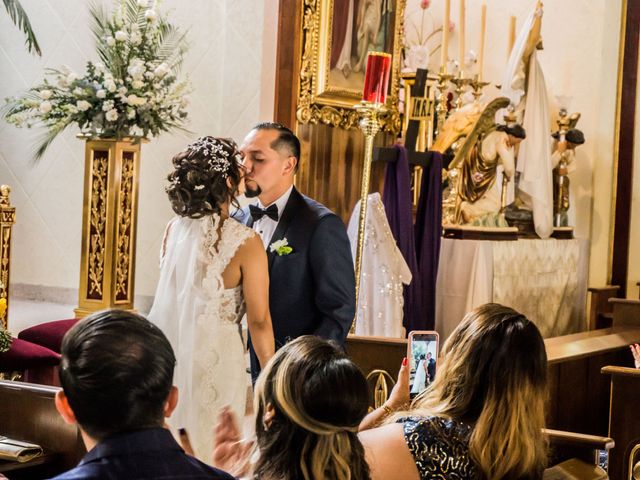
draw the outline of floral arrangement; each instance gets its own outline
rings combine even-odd
[[[150,0],[118,0],[111,16],[100,6],[91,6],[92,28],[100,61],[87,63],[86,73],[82,76],[65,66],[59,69],[48,69],[44,82],[33,87],[20,97],[6,99],[3,115],[8,122],[20,127],[38,124],[48,129],[35,153],[36,160],[40,158],[57,135],[71,125],[77,124],[82,134],[94,138],[149,138],[173,129],[183,129],[187,114],[189,84],[187,80],[179,81],[177,77],[187,46],[185,35],[162,17]]]

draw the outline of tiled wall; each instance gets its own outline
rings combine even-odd
[[[253,123],[272,118],[274,91],[274,71],[278,12],[276,0],[163,0],[162,9],[170,14],[172,21],[189,32],[190,49],[185,59],[183,72],[189,74],[194,90],[191,96],[189,128],[194,134],[166,134],[143,146],[141,167],[136,276],[136,294],[152,295],[156,286],[158,251],[165,224],[172,215],[163,188],[171,157],[196,135],[230,136],[240,142]],[[14,228],[11,283],[77,289],[80,255],[83,170],[83,144],[75,138],[76,130],[70,129],[54,142],[43,159],[35,166],[31,159],[38,130],[18,130],[0,120],[0,182],[12,186],[12,201],[17,209],[17,223]],[[22,34],[11,23],[3,8],[0,12],[0,98],[15,95],[42,79],[44,68],[68,65],[77,71],[82,71],[87,60],[95,58],[89,23],[88,2],[77,0],[20,0],[29,16],[43,51],[42,58],[27,54]],[[110,7],[110,0],[103,0]]]

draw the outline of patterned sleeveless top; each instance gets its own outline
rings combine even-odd
[[[464,423],[439,417],[422,417],[413,416],[400,418],[397,422],[403,424],[405,440],[413,457],[422,480],[432,479],[453,480],[469,480],[478,478],[477,468],[469,456],[469,441],[471,433],[471,427]]]

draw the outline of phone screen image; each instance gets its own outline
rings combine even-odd
[[[412,398],[424,391],[435,379],[436,375],[436,368],[438,341],[437,336],[432,334],[414,334],[411,338],[410,349],[410,395]]]

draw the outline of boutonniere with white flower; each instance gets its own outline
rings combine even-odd
[[[289,246],[286,238],[273,242],[270,246],[270,252],[276,252],[279,256],[288,255],[293,252],[293,248]]]

